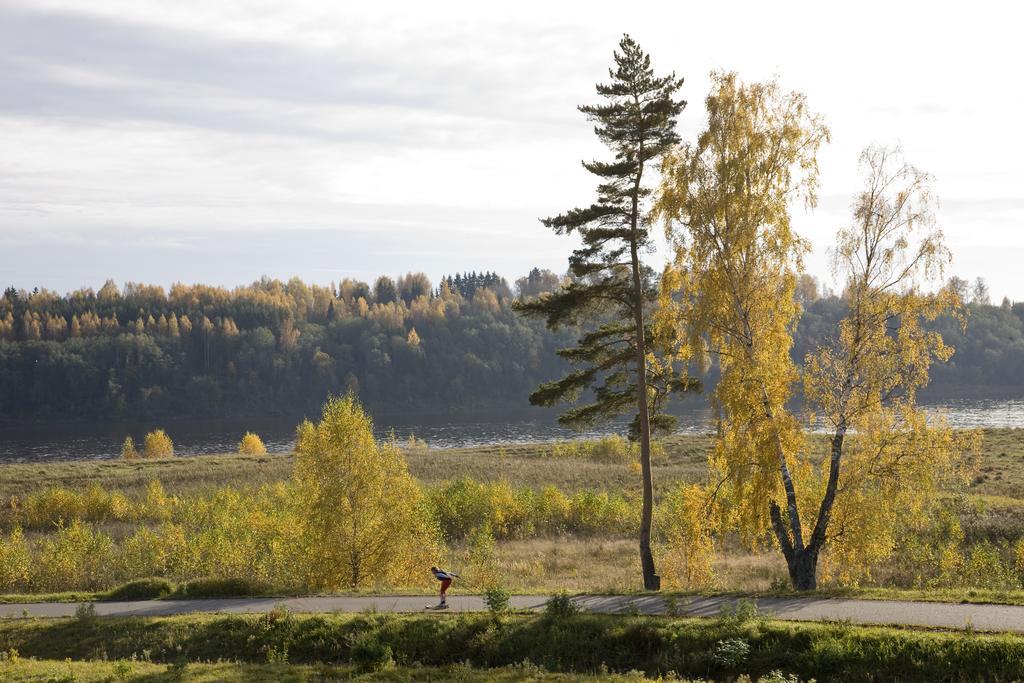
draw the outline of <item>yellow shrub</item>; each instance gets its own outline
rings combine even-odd
[[[0,593],[21,592],[27,592],[30,588],[31,571],[33,564],[29,547],[20,527],[15,527],[5,539],[0,535]]]
[[[552,484],[547,484],[541,490],[536,498],[535,507],[535,524],[537,528],[547,533],[560,534],[567,530],[571,512],[570,500],[565,494]]]
[[[468,568],[474,584],[482,590],[502,584],[502,577],[495,553],[495,540],[490,525],[485,524],[472,532],[469,537],[467,546],[468,554]]]
[[[160,481],[155,479],[148,483],[145,499],[141,502],[137,514],[138,518],[162,522],[171,520],[175,499],[167,495]]]
[[[127,436],[124,442],[121,451],[121,457],[124,459],[135,459],[139,457],[139,454],[135,447],[134,442],[131,436]]]
[[[261,439],[257,434],[250,432],[246,432],[239,445],[238,453],[244,455],[262,455],[267,453],[267,449]]]
[[[1021,585],[1013,570],[1004,560],[998,548],[987,542],[982,542],[972,547],[966,558],[963,569],[963,585],[975,588],[1006,589],[1018,589]]]
[[[145,438],[144,447],[144,458],[165,458],[174,456],[174,448],[173,443],[169,436],[161,429],[157,429],[147,434]]]
[[[107,492],[99,484],[93,484],[81,495],[82,509],[81,518],[87,521],[95,522],[116,521],[127,521],[133,518],[133,506],[120,491]]]
[[[25,501],[24,508],[24,522],[28,528],[38,528],[49,527],[62,521],[69,522],[76,519],[80,519],[84,516],[85,508],[82,496],[73,491],[60,487],[53,487],[29,494]]]
[[[707,512],[704,505],[706,498],[705,492],[699,485],[679,485],[667,495],[659,508],[659,527],[666,540],[660,561],[660,569],[667,588],[693,590],[711,587],[715,579],[712,567],[714,556],[714,543],[707,521]]]
[[[53,536],[45,538],[40,543],[39,550],[37,584],[41,589],[54,591],[81,590],[94,590],[108,587],[112,581],[114,566],[113,542],[109,536],[92,528],[80,520],[75,520],[68,526],[61,526]]]
[[[117,564],[120,574],[124,579],[143,578],[153,576],[165,576],[168,572],[169,556],[168,549],[160,536],[150,528],[142,526],[132,535],[124,539],[118,548],[118,560]]]

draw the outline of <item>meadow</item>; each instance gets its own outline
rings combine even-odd
[[[124,582],[154,574],[165,576],[177,586],[228,571],[234,590],[257,593],[295,593],[303,590],[283,577],[281,566],[268,566],[262,544],[273,542],[247,535],[245,517],[254,513],[245,501],[274,500],[293,471],[295,456],[227,454],[189,458],[120,459],[0,465],[0,527],[9,542],[0,546],[0,592],[11,594],[102,593]],[[601,441],[495,445],[454,449],[433,449],[417,439],[401,445],[410,471],[420,485],[447,544],[446,565],[491,577],[516,592],[627,592],[636,590],[639,565],[634,541],[640,478],[628,443],[612,438]],[[956,512],[954,525],[940,519],[915,551],[876,569],[871,579],[854,586],[824,585],[821,592],[888,597],[897,596],[1024,603],[1020,542],[1024,534],[1024,430],[991,429],[984,432],[984,445],[976,476],[963,491],[949,492],[945,507]],[[674,589],[763,593],[787,591],[785,565],[775,550],[753,553],[726,539],[717,546],[713,582]],[[709,436],[678,435],[658,441],[653,467],[659,498],[680,484],[702,479]],[[13,579],[11,533],[20,528],[26,543],[64,552],[93,554],[92,559],[32,562],[40,568],[32,580]],[[955,570],[942,574],[922,552],[938,535],[958,546],[961,555]],[[155,540],[170,523],[185,530],[177,552],[206,559],[174,560]],[[360,590],[429,591],[429,576],[422,583],[401,586],[374,584]],[[218,533],[206,533],[213,518],[221,519]],[[226,562],[227,548],[235,548],[237,562]],[[813,447],[824,455],[826,443],[817,437]]]

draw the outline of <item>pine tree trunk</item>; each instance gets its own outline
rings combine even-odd
[[[651,437],[646,368],[646,347],[643,304],[644,300],[636,233],[639,216],[639,187],[643,168],[642,164],[636,177],[632,202],[632,238],[630,242],[633,288],[633,300],[636,348],[637,375],[637,398],[640,444],[640,462],[642,474],[642,503],[639,546],[642,571],[645,590],[660,591],[660,576],[657,576],[651,545],[653,507],[653,482],[650,451]],[[642,145],[638,157],[642,158]]]
[[[644,338],[643,299],[640,281],[635,242],[632,249],[634,268],[634,293],[636,300],[635,322],[637,330],[637,382],[640,447],[640,460],[642,475],[642,505],[640,525],[640,556],[645,590],[660,590],[660,578],[656,573],[651,544],[653,505],[653,483],[650,446],[651,442],[646,369],[646,347]]]

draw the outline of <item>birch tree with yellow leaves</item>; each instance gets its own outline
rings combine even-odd
[[[868,190],[855,200],[853,227],[840,231],[835,263],[848,280],[849,313],[832,344],[809,357],[803,379],[809,404],[831,428],[831,453],[823,460],[810,453],[804,424],[786,406],[802,379],[790,352],[800,307],[793,293],[808,244],[792,229],[791,208],[798,201],[814,207],[818,180],[817,152],[830,133],[800,93],[784,92],[776,82],[743,84],[735,74],[715,74],[707,101],[708,125],[695,144],[682,147],[666,159],[655,211],[665,220],[676,258],[665,271],[656,328],[659,339],[674,349],[678,360],[703,364],[716,359],[722,375],[713,397],[722,415],[710,459],[710,492],[719,525],[734,530],[751,547],[773,538],[786,560],[791,581],[798,590],[817,586],[819,558],[827,548],[832,554],[827,570],[842,566],[841,578],[853,579],[894,548],[893,524],[897,516],[922,511],[946,475],[957,472],[968,443],[942,423],[930,424],[915,404],[915,391],[927,382],[929,363],[948,358],[951,352],[936,335],[921,331],[920,322],[956,307],[947,293],[922,294],[918,286],[939,272],[949,256],[933,223],[926,176],[904,166],[892,173],[884,153],[867,152]]]
[[[436,525],[426,510],[422,492],[408,470],[404,457],[395,443],[375,441],[370,419],[352,396],[328,399],[319,423],[305,422],[299,427],[293,478],[301,528],[299,557],[306,567],[305,582],[309,587],[329,589],[359,589],[376,585],[409,586],[422,583],[423,568],[435,563],[441,551]]]

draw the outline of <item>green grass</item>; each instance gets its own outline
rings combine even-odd
[[[464,664],[441,667],[389,667],[380,671],[362,672],[352,665],[253,664],[224,662],[216,663],[158,664],[136,660],[100,661],[22,660],[16,663],[0,662],[0,679],[12,683],[42,682],[109,683],[120,681],[144,681],[148,683],[252,683],[348,681],[431,681],[437,683],[456,683],[532,681],[549,681],[561,683],[598,680],[598,676],[547,672],[525,665],[478,670]],[[600,676],[600,679],[624,683],[649,680],[641,674]]]
[[[216,662],[227,654],[238,662],[262,665],[286,657],[290,664],[352,664],[364,670],[394,663],[398,666],[452,667],[467,662],[478,668],[509,667],[527,660],[547,670],[593,674],[638,671],[651,675],[724,678],[746,673],[754,677],[776,670],[822,681],[871,680],[929,681],[1018,680],[1024,669],[1024,638],[1018,636],[854,626],[845,623],[813,624],[779,622],[739,616],[704,620],[601,615],[549,616],[511,615],[498,620],[488,615],[395,616],[378,614],[298,616],[282,612],[257,616],[188,616],[161,618],[26,620],[0,620],[0,652],[16,651],[21,658],[119,661],[140,657],[153,663]]]

